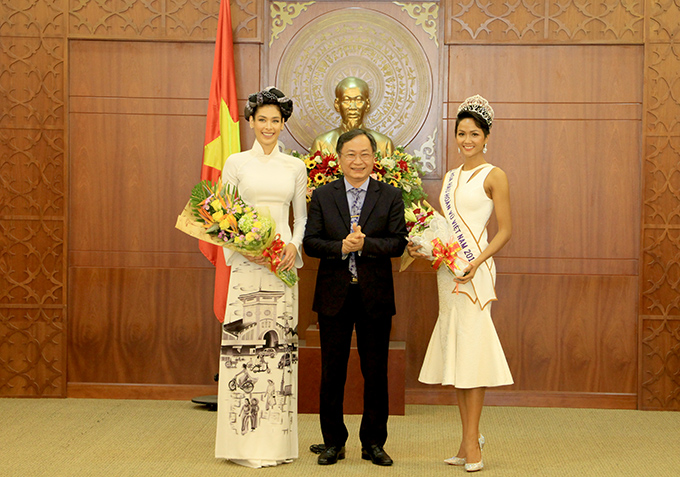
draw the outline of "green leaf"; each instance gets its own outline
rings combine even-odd
[[[213,184],[207,180],[203,180],[196,185],[192,190],[190,200],[193,215],[200,223],[205,223],[205,221],[198,212],[201,203],[210,196],[213,192]]]

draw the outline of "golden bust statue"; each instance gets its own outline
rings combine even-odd
[[[316,137],[309,152],[324,151],[336,154],[335,146],[340,135],[348,131],[361,128],[367,131],[375,138],[378,149],[383,157],[391,155],[394,150],[394,146],[391,140],[386,136],[363,126],[364,117],[370,110],[369,88],[366,82],[356,77],[347,77],[338,83],[335,90],[334,108],[340,113],[342,121],[340,127],[323,133]]]

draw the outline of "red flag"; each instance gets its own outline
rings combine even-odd
[[[209,99],[201,179],[215,182],[221,175],[224,164],[228,156],[240,151],[240,145],[233,46],[230,6],[229,0],[221,0],[220,6],[213,67]],[[214,312],[220,322],[224,321],[230,272],[230,268],[225,265],[222,248],[200,240],[199,247],[202,253],[216,266],[214,298]]]

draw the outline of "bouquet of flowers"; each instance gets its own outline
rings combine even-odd
[[[410,237],[411,235],[416,236],[420,236],[429,225],[430,221],[434,218],[435,211],[426,200],[421,206],[420,202],[411,204],[411,206],[405,208],[405,213],[406,227]]]
[[[406,153],[402,146],[396,148],[392,155],[382,158],[380,152],[376,153],[375,162],[371,177],[376,180],[388,183],[402,190],[403,201],[407,207],[419,200],[427,198],[422,186],[420,158],[412,156]],[[294,151],[292,154],[305,162],[308,176],[307,201],[311,200],[311,195],[316,188],[342,177],[342,173],[339,166],[337,156],[331,153],[318,151],[307,155],[302,155]]]
[[[281,261],[280,254],[285,244],[275,232],[275,224],[265,208],[258,209],[250,206],[243,201],[235,188],[224,185],[219,180],[216,184],[203,180],[193,188],[189,202],[178,219],[176,227],[188,234],[200,239],[238,252],[252,257],[263,256],[269,259],[269,269],[287,285],[291,287],[299,280],[293,270],[278,270]]]
[[[418,251],[425,254],[433,262],[431,266],[437,270],[444,264],[456,277],[461,277],[469,263],[460,253],[463,247],[454,239],[450,224],[442,215],[437,212],[425,201],[423,204],[415,203],[405,209],[405,217],[407,222],[408,240],[421,247]],[[400,271],[405,270],[413,260],[406,251],[403,256]]]
[[[402,190],[402,197],[406,207],[411,207],[415,202],[427,198],[422,186],[422,169],[420,165],[420,158],[416,156],[412,156],[405,152],[403,147],[399,145],[392,154],[382,159],[380,151],[376,153],[376,159],[373,171],[371,175],[374,179],[388,183]]]
[[[293,155],[304,161],[307,169],[308,180],[307,185],[307,201],[310,201],[313,192],[316,188],[333,181],[342,176],[336,155],[325,152],[317,151],[312,154],[303,156],[293,150]]]

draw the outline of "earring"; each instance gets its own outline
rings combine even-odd
[[[461,153],[460,148],[457,148],[458,153],[460,154]]]
[[[485,144],[483,148],[483,153],[487,153],[487,145]]]

